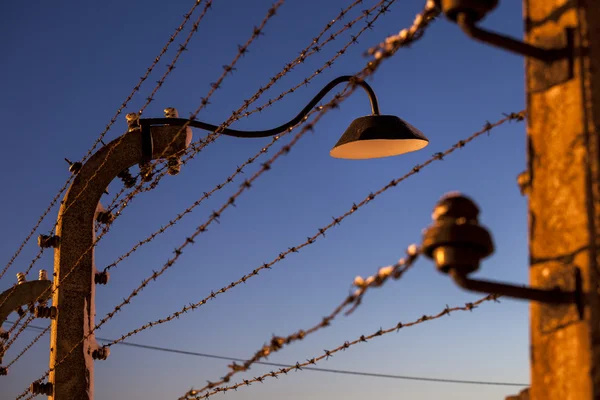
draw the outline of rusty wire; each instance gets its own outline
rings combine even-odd
[[[518,113],[505,114],[505,117],[494,123],[487,122],[482,129],[474,133],[470,136],[456,143],[443,152],[436,153],[426,161],[413,167],[409,172],[398,178],[391,181],[386,185],[377,191],[371,193],[359,203],[354,203],[350,209],[343,214],[337,217],[333,217],[330,223],[318,229],[316,233],[308,237],[307,240],[282,252],[270,262],[265,263],[246,274],[239,279],[216,291],[211,291],[211,294],[200,301],[186,306],[164,318],[147,323],[123,335],[112,344],[121,342],[130,337],[145,330],[160,324],[168,322],[191,310],[198,308],[217,296],[245,282],[255,276],[259,275],[260,271],[267,269],[271,269],[273,265],[281,261],[292,253],[297,253],[302,249],[316,242],[320,237],[324,237],[327,231],[336,226],[359,209],[389,189],[396,186],[403,181],[416,174],[429,165],[436,161],[440,161],[446,156],[463,147],[478,137],[486,133],[490,133],[492,129],[505,123],[512,121],[523,121],[525,114],[524,110]],[[206,226],[202,226],[198,229],[206,229]],[[218,215],[222,212],[220,209]]]
[[[240,166],[238,166],[235,172],[231,175],[222,183],[218,185],[209,192],[205,192],[201,198],[196,201],[189,207],[166,224],[135,245],[129,251],[118,258],[117,260],[105,267],[105,271],[111,269],[135,252],[138,248],[151,241],[157,236],[176,223],[214,193],[233,181],[236,176],[241,173],[246,166],[252,163],[262,154],[266,152],[280,137],[276,135],[271,142],[262,148],[257,154],[250,158]],[[345,52],[347,48],[353,44],[357,43],[356,39],[372,26],[375,21],[382,15],[386,13],[388,9],[396,0],[391,0],[385,5],[380,7],[379,12],[344,46],[337,52],[335,56],[318,69],[308,78],[301,83],[277,97],[278,101],[287,94],[292,92],[309,81],[320,73],[325,69],[331,67],[332,63]],[[153,182],[149,186],[150,189],[156,186],[158,182],[166,173],[166,167],[163,166],[155,177]],[[134,190],[127,197],[122,205],[116,215],[119,215],[133,197]],[[360,16],[370,15],[372,11],[380,5],[389,0],[384,0],[377,5],[363,12]],[[269,84],[262,89],[263,91],[267,89],[278,79],[283,76],[279,74],[272,78]],[[272,105],[274,101],[271,101],[254,110],[261,110],[268,105]],[[322,31],[320,35],[313,39],[313,42],[318,42],[319,38],[326,32]],[[344,9],[337,18],[341,18],[348,10]],[[286,65],[293,65],[299,61],[301,57]],[[207,145],[203,143],[203,146],[197,146],[198,152]],[[352,6],[362,2],[363,0],[354,2]],[[333,40],[335,33],[327,40]],[[114,207],[114,200],[108,208]],[[352,24],[363,17],[351,21]],[[233,113],[239,115],[241,111],[239,110]],[[284,132],[281,136],[285,135],[291,130]],[[306,56],[309,56],[314,53],[309,52]],[[114,198],[116,199],[123,190]],[[306,49],[300,54],[306,53]],[[183,162],[187,162],[191,156]],[[320,44],[325,45],[327,41]],[[144,189],[137,189],[140,191],[146,190]]]
[[[126,107],[136,93],[140,90],[141,86],[151,73],[179,34],[183,29],[191,17],[196,8],[200,5],[201,1],[194,1],[193,7],[184,15],[184,19],[174,32],[153,62],[125,100],[117,110],[115,114],[88,151],[82,159],[82,163],[86,161],[91,155],[99,143],[101,143],[104,137],[115,123],[118,117]],[[0,280],[9,268],[14,262],[25,246],[29,241],[43,220],[55,205],[59,198],[69,185],[75,176],[71,175],[66,181],[50,203],[48,207],[41,216],[28,235],[0,274]]]
[[[358,277],[353,284],[358,288],[355,292],[346,297],[330,314],[322,318],[320,322],[310,328],[305,330],[301,329],[285,337],[275,336],[249,359],[240,365],[233,363],[229,365],[230,371],[218,381],[213,382],[209,381],[204,387],[198,390],[191,390],[178,400],[185,400],[187,397],[201,393],[227,383],[238,373],[248,371],[252,365],[257,363],[286,346],[303,339],[307,336],[327,327],[330,326],[331,322],[347,308],[353,306],[345,314],[347,315],[360,305],[362,299],[369,288],[376,287],[381,287],[385,282],[391,278],[398,280],[413,266],[419,254],[419,250],[416,245],[412,245],[407,248],[406,257],[401,259],[395,264],[380,268],[377,273],[365,279]]]
[[[9,368],[21,358],[32,346],[36,343],[50,330],[51,326],[50,325],[47,327],[40,333],[22,350],[12,361],[7,364],[5,368]]]
[[[191,390],[179,400],[200,399],[205,399],[221,392],[226,392],[230,390],[236,390],[241,387],[245,386],[249,386],[253,383],[257,382],[261,383],[269,377],[276,378],[280,375],[285,374],[293,370],[298,371],[307,366],[314,365],[319,361],[326,360],[341,351],[344,351],[360,343],[365,343],[372,339],[413,326],[432,320],[438,319],[457,311],[472,311],[484,302],[493,301],[497,301],[498,296],[494,294],[490,294],[474,302],[467,303],[463,306],[458,306],[452,307],[446,306],[440,313],[433,315],[424,315],[418,319],[407,323],[399,322],[395,325],[386,329],[381,328],[372,334],[366,335],[362,335],[358,338],[351,341],[346,341],[341,345],[331,350],[324,350],[324,353],[316,357],[311,358],[302,363],[298,362],[294,365],[269,372],[254,378],[242,381],[229,386],[217,387],[202,395],[197,391]]]

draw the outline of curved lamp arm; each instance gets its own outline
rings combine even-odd
[[[284,124],[272,129],[259,131],[244,131],[227,128],[221,128],[221,133],[225,135],[244,138],[257,138],[273,136],[282,133],[301,122],[304,117],[317,105],[319,101],[333,89],[337,85],[344,82],[352,82],[361,87],[366,91],[370,101],[373,115],[379,115],[379,108],[376,96],[372,88],[365,82],[350,75],[338,77],[330,82],[291,120]],[[182,126],[186,124],[193,127],[209,131],[217,131],[219,126],[199,121],[180,118],[149,118],[139,120],[141,126],[160,125]]]

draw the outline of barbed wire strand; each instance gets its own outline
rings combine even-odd
[[[394,332],[398,332],[401,329],[411,327],[429,321],[439,319],[454,312],[461,311],[472,311],[484,302],[493,301],[497,301],[497,295],[491,294],[471,303],[467,303],[463,306],[459,306],[451,307],[447,306],[440,313],[433,315],[424,315],[418,319],[407,323],[398,322],[396,325],[386,329],[381,328],[377,331],[368,335],[362,335],[358,338],[352,341],[346,341],[341,345],[331,350],[324,350],[324,353],[316,357],[311,358],[302,363],[298,362],[295,365],[272,371],[251,379],[245,380],[229,386],[224,386],[215,388],[203,395],[196,394],[196,393],[184,397],[184,399],[206,399],[220,392],[226,392],[230,390],[236,390],[241,387],[250,385],[257,382],[262,383],[266,379],[271,377],[276,379],[279,375],[286,374],[292,370],[299,371],[308,366],[314,365],[322,360],[326,360],[341,351],[344,351],[360,343],[365,343],[372,339]],[[189,392],[187,393],[193,393],[193,390]]]
[[[380,287],[390,278],[397,280],[401,278],[414,264],[419,254],[419,250],[416,245],[412,245],[407,248],[406,257],[401,259],[395,264],[380,268],[377,273],[365,279],[358,276],[354,283],[357,288],[355,292],[346,297],[330,314],[326,316],[317,324],[306,330],[301,329],[285,337],[273,336],[268,344],[263,345],[261,349],[255,352],[253,356],[240,365],[234,362],[228,366],[230,370],[227,374],[218,381],[213,382],[209,381],[204,387],[198,390],[193,389],[187,392],[184,396],[179,398],[179,400],[184,400],[190,396],[194,396],[224,384],[230,382],[231,378],[238,373],[248,371],[252,365],[262,360],[286,346],[303,339],[309,335],[330,326],[332,321],[348,307],[353,306],[350,310],[346,312],[346,316],[353,311],[360,303],[367,290],[371,287]]]
[[[196,8],[200,5],[201,1],[194,1],[194,5],[184,16],[183,22],[178,26],[158,55],[133,89],[117,110],[115,114],[88,151],[82,159],[82,163],[89,158],[98,145],[114,124],[119,116],[140,89],[143,83],[149,76],[179,34],[184,28],[191,17]],[[44,219],[70,184],[74,177],[72,174],[66,181],[51,201],[49,206],[42,214],[34,226],[0,274],[0,279],[2,278],[34,234]]]
[[[292,131],[290,130],[281,135],[275,136],[271,142],[260,149],[258,153],[246,160],[242,165],[237,167],[236,171],[223,182],[219,184],[209,192],[205,192],[201,198],[197,200],[189,207],[166,224],[135,245],[127,252],[103,269],[105,272],[113,268],[132,254],[140,247],[152,241],[154,238],[163,233],[169,228],[174,225],[186,215],[217,191],[220,190],[233,181],[238,174],[242,173],[244,168],[255,161],[261,154],[266,153],[273,144],[283,136]],[[332,60],[336,59],[343,54],[350,45],[357,43],[356,39],[376,21],[378,17],[386,12],[388,7],[397,0],[391,0],[386,6],[382,7],[375,17],[348,42],[341,50],[337,52],[333,59],[326,62],[323,67],[318,69],[309,77],[292,89],[302,86],[306,82],[315,77],[325,69],[332,65]],[[293,92],[293,90],[289,90],[278,97],[278,99],[282,98],[287,93]],[[121,213],[124,207],[120,207],[117,215]],[[369,10],[365,10],[370,13],[376,6]],[[268,105],[273,103],[264,103]],[[156,177],[160,179],[160,175]]]
[[[12,361],[7,364],[5,368],[10,368],[15,363],[36,343],[48,332],[50,331],[51,326],[48,326],[40,333],[22,350]]]
[[[419,381],[460,384],[510,386],[521,387],[530,385],[525,383],[497,381],[467,380],[440,378],[434,377],[416,376],[396,375],[373,372],[350,370],[346,370],[323,368],[319,368],[303,367],[303,370],[340,374],[370,377]],[[239,362],[245,362],[246,359],[221,355],[197,352],[193,351],[128,342],[121,342],[120,345],[139,349],[166,352],[175,354]],[[280,367],[289,367],[294,365],[289,363],[283,363],[263,362],[259,361],[254,364],[260,365]],[[45,328],[33,325],[30,325],[26,328],[41,331]],[[103,342],[112,342],[112,339],[96,337],[97,340]]]
[[[244,275],[239,279],[216,291],[211,291],[211,294],[198,302],[188,305],[164,318],[149,322],[123,335],[112,344],[120,342],[145,330],[172,320],[191,310],[193,310],[205,304],[219,295],[228,291],[254,277],[259,275],[262,270],[271,269],[273,265],[284,259],[292,253],[297,253],[302,249],[314,243],[321,237],[325,237],[326,233],[332,228],[339,225],[345,219],[386,191],[419,172],[424,168],[436,161],[441,161],[446,156],[463,147],[478,137],[486,133],[491,133],[492,129],[510,121],[522,121],[526,112],[524,110],[519,113],[510,113],[500,120],[494,123],[487,122],[483,128],[465,139],[459,141],[443,152],[436,153],[430,158],[424,162],[412,168],[409,172],[398,178],[389,182],[389,183],[377,191],[371,193],[359,203],[354,203],[348,211],[337,217],[333,217],[330,223],[318,229],[316,233],[309,237],[303,243],[293,246],[282,252],[270,262],[262,264],[251,272]]]

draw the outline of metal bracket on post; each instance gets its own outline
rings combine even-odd
[[[472,200],[458,193],[451,193],[440,200],[436,206],[433,215],[434,223],[425,231],[422,245],[423,253],[435,261],[438,269],[442,272],[450,275],[457,285],[467,290],[538,302],[550,305],[576,305],[580,318],[583,318],[583,295],[582,282],[579,269],[574,267],[572,281],[572,290],[567,290],[556,286],[548,288],[535,288],[490,281],[470,279],[468,275],[479,268],[480,261],[493,253],[494,247],[491,236],[486,228],[480,225],[478,221],[479,209]]]
[[[529,92],[535,92],[544,91],[551,87],[566,82],[574,77],[574,28],[564,28],[559,34],[552,36],[546,35],[535,40],[543,46],[534,45],[497,33],[480,28],[475,25],[497,6],[498,0],[437,0],[448,19],[458,24],[465,34],[474,39],[516,54],[522,55],[530,58],[532,72],[535,77],[529,84]]]

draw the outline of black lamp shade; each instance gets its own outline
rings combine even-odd
[[[422,149],[429,144],[428,139],[417,129],[405,121],[395,116],[389,115],[372,115],[355,119],[348,128],[330,152],[331,157],[345,159],[366,159],[388,157],[402,154]]]

